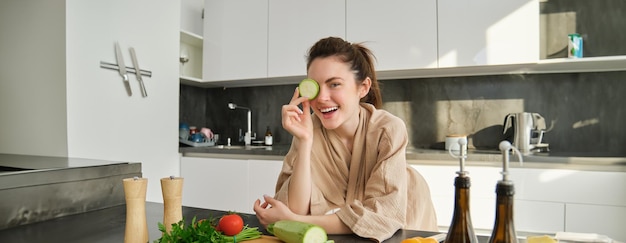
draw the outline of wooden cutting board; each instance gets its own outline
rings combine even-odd
[[[283,241],[279,240],[277,237],[273,236],[262,235],[261,238],[256,239],[252,240],[244,241],[244,243],[283,243]]]

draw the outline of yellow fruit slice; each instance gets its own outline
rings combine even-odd
[[[558,241],[553,238],[547,235],[542,235],[544,236],[527,236],[527,242],[530,243],[555,243]]]
[[[314,80],[309,78],[306,78],[300,82],[298,87],[300,95],[303,97],[306,97],[310,99],[308,100],[312,100],[316,98],[319,92],[319,87],[318,83]]]
[[[437,240],[436,240],[432,238],[414,237],[412,238],[408,238],[401,241],[401,243],[438,243]]]

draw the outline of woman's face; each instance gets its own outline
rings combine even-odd
[[[360,99],[368,93],[370,83],[368,78],[362,85],[357,85],[354,74],[347,63],[342,62],[340,59],[334,56],[314,59],[308,69],[308,77],[318,82],[320,88],[318,96],[311,102],[311,108],[319,118],[326,129],[335,129],[343,126],[356,129],[358,122],[358,115],[360,108]]]

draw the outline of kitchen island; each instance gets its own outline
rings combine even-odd
[[[0,231],[0,241],[13,243],[30,242],[46,242],[50,243],[61,242],[65,243],[70,242],[108,243],[115,242],[124,242],[126,214],[126,205],[122,205],[94,211],[68,216],[32,224],[20,226]],[[147,202],[146,207],[146,217],[150,242],[157,240],[163,235],[158,229],[158,222],[163,222],[163,204],[159,203]],[[222,211],[189,207],[183,207],[183,218],[189,223],[193,217],[200,219],[211,217],[216,218],[226,214],[226,211]],[[419,236],[425,237],[440,233],[408,230],[398,230],[393,237],[385,241],[391,243],[401,242],[404,238]],[[372,242],[374,241],[353,235],[329,235],[329,238],[338,243],[349,242]],[[243,214],[244,222],[251,227],[258,227],[264,235],[268,234],[262,226],[261,228],[256,216],[250,214]],[[480,242],[486,242],[486,237],[479,237]]]
[[[124,194],[121,180],[125,178],[142,177],[141,163],[75,158],[6,154],[0,154],[0,230],[6,228],[38,222],[56,218],[124,204]],[[5,242],[0,237],[0,242]]]

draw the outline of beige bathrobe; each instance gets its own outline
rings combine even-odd
[[[422,176],[406,162],[406,149],[408,138],[405,125],[402,120],[383,110],[377,110],[371,104],[361,103],[360,122],[355,135],[352,152],[347,149],[332,130],[325,130],[317,116],[313,116],[314,138],[311,157],[312,175],[313,181],[310,210],[311,215],[321,215],[333,212],[357,235],[379,241],[390,238],[398,229],[409,229],[437,231],[437,223],[428,185]],[[284,160],[282,170],[277,182],[275,198],[288,204],[288,187],[293,166],[297,161],[297,139],[294,139],[291,148]]]

